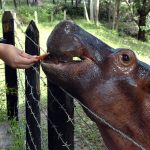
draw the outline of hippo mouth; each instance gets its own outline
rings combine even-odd
[[[72,77],[76,75],[83,70],[88,66],[92,64],[95,64],[93,59],[90,57],[83,55],[82,55],[71,53],[68,54],[68,52],[66,49],[67,54],[65,54],[65,51],[59,55],[57,55],[53,53],[51,53],[46,57],[42,60],[41,65],[43,70],[49,79],[51,80],[53,76],[55,79],[53,80],[57,80],[56,79],[55,77],[59,75],[61,78],[62,76],[63,78],[64,74],[68,74],[64,76],[68,76]]]
[[[52,64],[56,65],[61,64],[73,64],[80,63],[86,60],[90,60],[89,59],[93,61],[95,60],[91,57],[84,55],[80,55],[80,57],[78,53],[77,55],[75,54],[70,52],[68,53],[67,49],[65,54],[65,50],[64,53],[61,55],[62,54],[58,55],[51,53],[49,54],[43,59],[42,64],[50,64],[48,65]]]

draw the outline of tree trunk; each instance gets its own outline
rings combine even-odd
[[[95,0],[94,11],[94,20],[96,25],[98,25],[99,19],[99,0]]]
[[[75,0],[75,4],[77,8],[78,6],[78,0]]]
[[[18,0],[18,4],[20,7],[21,3],[21,0]]]
[[[2,0],[0,0],[0,7],[2,10],[3,7]]]
[[[28,6],[30,6],[29,1],[30,0],[28,0],[26,1]]]
[[[111,1],[109,1],[107,6],[108,12],[108,21],[110,28],[112,25],[111,26],[112,21],[111,19],[112,13],[112,8],[111,10],[112,5]]]
[[[71,0],[71,5],[73,6],[74,3],[73,0]]]
[[[17,4],[16,0],[13,0],[15,8],[17,8]]]
[[[81,0],[76,0],[76,6],[77,8],[80,3],[81,5]]]
[[[53,4],[55,4],[55,0],[53,0]]]
[[[145,12],[141,11],[139,15],[139,21],[138,28],[139,26],[138,36],[138,40],[145,41],[146,41],[145,32],[145,30],[143,29],[146,25],[146,18],[147,14]]]
[[[90,8],[90,0],[88,0],[88,8]]]
[[[33,4],[37,5],[41,5],[42,4],[42,0],[35,0],[35,3]]]
[[[94,13],[93,10],[94,12],[93,5],[93,0],[90,0],[90,20],[93,21],[94,21]]]
[[[115,0],[114,14],[113,17],[113,28],[114,30],[118,30],[119,20],[119,16],[120,4],[120,0]]]
[[[87,21],[89,22],[89,18],[86,6],[85,0],[83,0],[84,8],[85,16]]]
[[[147,41],[145,34],[146,34],[145,28],[146,26],[146,20],[148,13],[149,15],[150,9],[150,1],[144,0],[142,2],[142,7],[141,8],[137,8],[138,12],[137,10],[139,18],[138,25],[139,29],[138,34],[138,40],[140,40],[144,42],[145,41]]]

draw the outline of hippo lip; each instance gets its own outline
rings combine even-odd
[[[68,63],[77,63],[81,62],[80,63],[84,61],[85,60],[89,59],[93,61],[94,61],[91,57],[83,55],[81,55],[81,56],[70,53],[68,54],[67,52],[69,51],[67,51],[62,54],[58,55],[51,53],[44,58],[42,62],[42,63],[49,64],[53,64]]]

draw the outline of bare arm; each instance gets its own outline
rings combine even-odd
[[[25,69],[30,68],[34,63],[38,61],[37,56],[33,56],[26,53],[20,50],[14,46],[9,44],[0,44],[0,59],[1,59],[8,65],[14,68],[18,68]]]

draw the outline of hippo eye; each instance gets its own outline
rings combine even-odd
[[[128,63],[130,61],[130,57],[126,54],[122,54],[122,61],[126,63]]]
[[[134,51],[123,49],[119,50],[117,53],[118,63],[119,67],[121,64],[122,67],[126,67],[127,68],[132,66],[136,64],[136,57],[134,53],[132,52]]]

